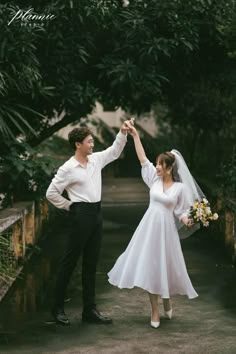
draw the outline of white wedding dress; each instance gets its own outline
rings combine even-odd
[[[117,260],[114,266],[108,274],[110,283],[120,288],[128,288],[139,287],[153,294],[158,294],[163,298],[168,298],[174,295],[187,295],[190,299],[198,296],[192,285],[188,275],[182,251],[178,232],[175,221],[176,218],[180,219],[184,215],[186,215],[189,205],[185,196],[186,191],[183,184],[179,182],[175,182],[169,189],[164,192],[162,178],[157,176],[155,167],[148,159],[142,166],[142,176],[144,181],[150,189],[150,203],[148,208],[125,251]]]

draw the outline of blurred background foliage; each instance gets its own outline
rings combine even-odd
[[[222,177],[227,183],[230,196],[235,189],[234,167],[232,163],[235,149],[236,116],[236,0],[174,0],[170,1],[152,0],[130,0],[127,7],[123,1],[68,0],[32,1],[1,1],[0,8],[0,155],[1,193],[8,195],[8,200],[35,196],[36,191],[42,196],[51,175],[58,165],[71,152],[60,153],[61,149],[67,149],[59,138],[50,138],[56,131],[70,123],[78,122],[93,110],[96,101],[100,101],[106,111],[121,107],[129,114],[139,115],[152,111],[159,127],[159,134],[153,141],[143,134],[148,152],[152,158],[162,149],[179,148],[185,156],[193,171],[207,179],[214,178],[219,173],[219,185],[222,185]],[[22,20],[15,20],[8,24],[17,11],[31,9],[37,14],[53,14],[56,18],[41,23],[34,20],[34,27]]]

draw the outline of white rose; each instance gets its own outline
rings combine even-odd
[[[129,4],[129,0],[123,0],[123,7],[127,7]]]
[[[208,204],[208,200],[205,198],[203,198],[203,202],[206,204]]]
[[[207,221],[203,222],[203,226],[206,227],[210,226],[209,225],[209,223],[210,222]]]
[[[219,216],[217,215],[219,214],[215,213],[213,215],[213,220],[217,220]]]

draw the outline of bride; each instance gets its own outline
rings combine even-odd
[[[150,204],[145,214],[139,224],[130,242],[125,251],[117,260],[114,266],[108,274],[110,283],[120,288],[127,288],[140,287],[148,292],[152,310],[150,323],[152,327],[158,328],[160,324],[160,320],[158,304],[158,296],[162,297],[166,319],[172,319],[172,305],[170,299],[172,295],[187,295],[190,300],[198,296],[193,287],[187,272],[179,238],[179,234],[183,233],[187,236],[196,230],[196,226],[188,216],[188,211],[190,206],[197,199],[201,201],[203,194],[190,173],[181,154],[176,149],[169,152],[164,152],[157,157],[156,168],[147,158],[138,133],[135,127],[129,123],[129,132],[133,138],[137,155],[142,167],[142,177],[144,181],[150,189]]]

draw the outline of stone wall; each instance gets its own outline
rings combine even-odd
[[[31,255],[33,247],[37,244],[43,229],[48,217],[48,204],[46,200],[42,200],[36,203],[32,201],[18,202],[13,205],[13,207],[6,208],[0,211],[0,234],[2,241],[0,249],[0,300],[3,298],[11,286],[22,269],[23,265],[27,258]]]

